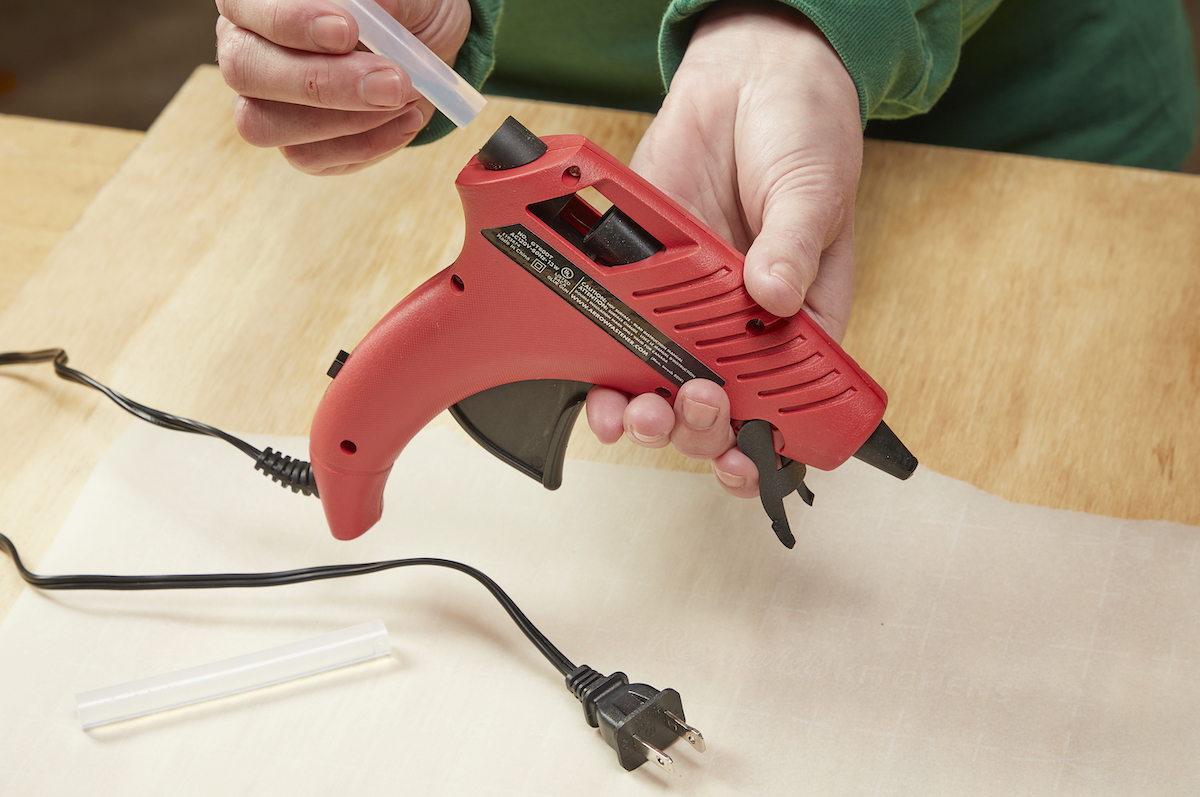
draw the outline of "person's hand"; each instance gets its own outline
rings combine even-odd
[[[431,117],[434,107],[414,90],[406,73],[392,61],[356,48],[359,34],[353,16],[328,0],[215,0],[220,15],[216,25],[218,62],[225,81],[239,94],[235,107],[235,124],[245,141],[260,147],[279,147],[287,160],[300,171],[324,175],[348,173],[374,163],[409,143]],[[468,0],[380,0],[380,5],[450,65],[466,38],[471,14]]]
[[[797,12],[773,0],[726,0],[706,12],[695,31],[663,106],[638,147],[630,166],[745,253],[744,279],[749,293],[764,309],[778,316],[791,316],[803,308],[839,342],[847,325],[853,290],[853,209],[862,156],[861,124],[857,89],[836,52],[814,25]],[[586,405],[590,427],[603,442],[613,443],[624,434],[637,443],[654,448],[671,444],[688,457],[710,460],[724,489],[743,498],[758,494],[758,476],[753,464],[734,444],[727,395],[711,381],[692,380],[681,387],[673,408],[654,393],[631,398],[607,388],[594,388]]]

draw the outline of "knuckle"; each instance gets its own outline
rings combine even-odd
[[[250,88],[249,80],[250,72],[247,67],[249,38],[247,32],[235,27],[222,36],[218,36],[217,56],[218,64],[222,77],[231,88],[240,93],[246,92]]]
[[[678,399],[683,400],[691,400],[715,406],[720,410],[728,409],[729,403],[728,396],[722,388],[710,379],[699,378],[687,381],[679,390]]]
[[[269,33],[268,37],[274,40],[278,38],[280,32],[287,21],[287,16],[286,12],[290,9],[284,7],[291,4],[278,3],[274,3],[271,9],[266,28]]]
[[[727,437],[720,431],[709,431],[711,432],[681,434],[677,433],[673,436],[672,443],[678,452],[688,458],[702,461],[711,460],[723,454],[729,448]]]
[[[364,136],[364,150],[361,154],[364,160],[369,160],[383,156],[408,144],[415,134],[403,131],[396,123],[392,122],[367,131]]]
[[[303,145],[280,147],[280,152],[288,163],[297,170],[310,175],[319,175],[324,169],[326,165],[317,157],[316,148]]]
[[[240,136],[248,143],[257,147],[266,147],[273,146],[272,135],[272,126],[267,117],[265,103],[244,97],[240,97],[235,101],[234,114],[235,126]]]
[[[816,276],[824,247],[824,231],[810,228],[774,232],[770,237],[769,248],[774,251],[776,260],[781,260],[800,278],[804,285],[808,285]]]
[[[325,59],[317,59],[306,67],[303,76],[303,85],[301,89],[301,94],[309,105],[317,107],[330,107],[330,71]]]
[[[853,213],[853,202],[854,198],[852,194],[848,196],[841,192],[834,192],[826,201],[828,223],[825,232],[826,241],[832,241],[848,219],[852,219]]]
[[[776,166],[776,172],[770,178],[771,188],[766,197],[766,209],[764,221],[786,233],[788,242],[808,256],[817,256],[824,247],[835,238],[843,226],[852,218],[856,180],[846,180],[830,165],[814,165],[801,161],[793,163],[786,161]]]
[[[792,261],[791,265],[802,278],[806,286],[815,278],[819,265],[821,254],[824,248],[822,241],[809,235],[799,234],[794,236],[791,245],[799,256]]]
[[[220,7],[225,9],[222,13],[227,16],[237,25],[261,32],[265,0],[220,0]]]

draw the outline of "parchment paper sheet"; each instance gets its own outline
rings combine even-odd
[[[811,474],[816,508],[788,500],[798,547],[782,549],[757,502],[730,500],[706,476],[567,462],[563,489],[551,494],[447,429],[427,429],[403,453],[391,478],[383,523],[356,542],[331,539],[317,502],[274,487],[228,445],[139,425],[132,426],[97,469],[39,572],[115,573],[242,572],[412,556],[442,556],[468,562],[494,577],[571,660],[681,692],[688,718],[707,735],[706,755],[676,743],[674,779],[650,764],[627,774],[550,667],[478,584],[457,573],[424,568],[289,587],[161,593],[25,592],[0,629],[0,793],[9,795],[428,794],[546,795],[731,794],[892,795],[1175,795],[1200,793],[1200,529],[1159,522],[1131,522],[1012,504],[925,469],[903,484],[854,461],[835,472]],[[83,732],[74,713],[75,693],[303,639],[377,618],[385,620],[393,643],[392,657],[231,698]],[[258,440],[304,457],[305,440]]]

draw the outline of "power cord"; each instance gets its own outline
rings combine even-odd
[[[586,722],[599,730],[603,739],[617,751],[619,764],[629,771],[650,760],[665,770],[674,773],[673,759],[663,750],[680,737],[701,753],[705,748],[703,735],[687,723],[679,694],[673,689],[658,690],[645,684],[631,683],[622,671],[605,676],[586,665],[575,666],[530,620],[492,578],[471,566],[451,560],[432,558],[410,558],[358,564],[331,565],[262,573],[150,575],[40,575],[27,569],[11,539],[0,533],[0,546],[11,558],[21,577],[31,586],[45,590],[164,590],[268,587],[375,573],[408,566],[436,566],[452,569],[474,578],[490,592],[529,640],[566,679],[566,686],[583,705]],[[310,464],[268,449],[261,450],[238,438],[212,426],[157,410],[132,400],[67,365],[67,354],[62,348],[37,351],[0,353],[0,366],[52,362],[58,377],[98,390],[135,417],[164,428],[223,439],[254,459],[256,468],[287,488],[308,495],[318,495]]]
[[[123,409],[144,421],[171,430],[214,437],[229,443],[255,460],[255,468],[284,486],[306,495],[318,495],[310,463],[293,459],[269,448],[260,450],[243,440],[207,424],[156,410],[131,399],[67,365],[68,357],[64,349],[56,348],[29,352],[0,353],[0,366],[52,362],[56,375],[65,380],[89,387],[102,393]]]

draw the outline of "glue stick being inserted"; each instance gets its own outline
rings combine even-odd
[[[430,101],[458,127],[464,127],[474,119],[486,104],[486,99],[415,36],[371,0],[332,0],[353,16],[359,28],[359,38],[370,50],[395,62],[407,72],[414,88]]]

